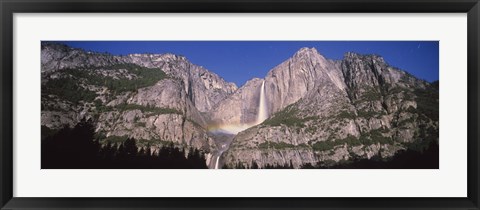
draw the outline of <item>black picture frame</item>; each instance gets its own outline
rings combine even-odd
[[[242,0],[223,1],[217,0],[89,0],[82,1],[76,0],[71,1],[63,0],[0,0],[1,14],[1,55],[0,60],[1,66],[0,117],[1,121],[0,132],[1,137],[0,152],[1,157],[0,174],[0,184],[1,188],[0,205],[2,209],[23,209],[27,208],[40,209],[68,208],[103,209],[254,209],[375,209],[479,209],[479,148],[478,139],[479,129],[478,125],[479,113],[478,99],[479,89],[479,20],[480,6],[478,0],[408,0],[404,1],[396,0],[339,0],[335,1],[327,0],[258,0],[254,1]],[[256,12],[277,13],[283,12],[308,13],[352,13],[468,13],[468,38],[468,190],[468,196],[464,198],[23,198],[13,197],[13,138],[13,112],[15,108],[13,101],[13,13],[118,13],[120,12],[151,13],[199,13],[203,12],[222,13],[239,13]]]

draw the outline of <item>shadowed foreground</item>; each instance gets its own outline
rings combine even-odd
[[[164,145],[157,153],[153,154],[149,147],[139,149],[136,145],[135,140],[131,138],[126,139],[123,143],[117,144],[112,144],[108,143],[102,146],[95,137],[94,129],[92,122],[83,120],[72,129],[67,127],[62,129],[56,133],[42,140],[42,151],[41,168],[44,169],[207,169],[204,154],[195,149],[190,149],[187,156],[185,150],[177,148],[172,144]]]

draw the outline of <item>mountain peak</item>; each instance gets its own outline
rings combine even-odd
[[[295,56],[309,55],[314,54],[318,54],[318,51],[314,48],[302,47],[304,48],[299,49],[295,54]]]

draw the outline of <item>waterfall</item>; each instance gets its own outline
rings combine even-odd
[[[219,161],[220,156],[218,156],[216,160],[215,169],[218,169]]]
[[[265,86],[265,79],[262,83],[260,93],[259,107],[258,110],[259,110],[257,116],[256,124],[260,124],[261,123],[265,120],[266,120],[268,116],[267,115],[267,110],[265,99],[265,89],[264,84]]]

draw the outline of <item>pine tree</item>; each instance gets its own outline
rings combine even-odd
[[[138,148],[137,147],[134,139],[133,138],[129,138],[123,143],[126,155],[126,156],[130,157],[134,157],[136,156],[138,152]]]
[[[254,161],[252,159],[251,169],[259,169],[259,168],[258,164]]]

